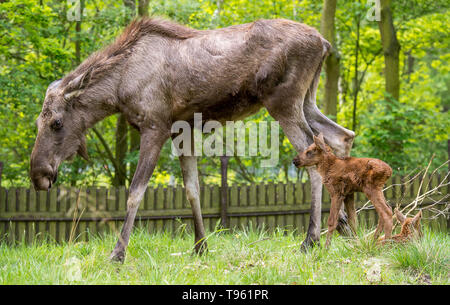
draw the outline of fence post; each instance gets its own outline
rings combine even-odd
[[[228,224],[227,207],[228,188],[227,179],[227,170],[229,158],[229,156],[222,156],[220,157],[221,165],[221,192],[220,211],[221,223],[222,227],[227,228],[228,228],[229,222]]]

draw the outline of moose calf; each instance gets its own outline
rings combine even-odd
[[[392,236],[392,240],[395,242],[403,243],[408,241],[414,238],[417,238],[422,236],[420,225],[420,221],[422,216],[422,211],[419,211],[414,217],[410,218],[411,217],[406,217],[396,208],[394,212],[397,219],[401,225],[401,230],[399,234]],[[387,238],[384,237],[379,240],[383,241]]]
[[[324,141],[323,134],[321,133],[316,137],[314,135],[314,143],[310,145],[307,149],[294,158],[293,162],[296,167],[312,166],[316,165],[318,171],[322,178],[323,182],[330,194],[331,198],[331,203],[330,214],[328,220],[328,230],[326,243],[326,247],[329,246],[332,235],[338,224],[338,217],[339,211],[343,202],[348,216],[350,227],[355,233],[356,225],[356,213],[353,196],[354,192],[364,192],[375,208],[379,216],[379,222],[373,238],[377,239],[382,230],[384,230],[386,239],[390,239],[393,225],[392,216],[392,210],[386,203],[382,190],[386,181],[392,174],[392,170],[390,166],[381,160],[370,158],[358,158],[350,157],[340,158],[334,155],[330,147]]]

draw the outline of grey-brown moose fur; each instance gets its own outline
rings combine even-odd
[[[137,210],[157,161],[161,147],[171,135],[171,124],[179,119],[192,123],[194,112],[202,113],[203,121],[216,120],[223,122],[249,116],[263,107],[278,121],[297,152],[303,151],[312,141],[313,134],[324,133],[326,142],[340,155],[348,155],[352,145],[354,133],[341,127],[324,116],[316,106],[315,96],[322,64],[331,46],[314,28],[288,20],[259,20],[252,23],[232,26],[222,29],[199,31],[168,21],[156,18],[133,21],[113,44],[92,55],[73,71],[62,79],[54,82],[48,88],[41,113],[37,121],[38,133],[32,154],[30,175],[36,189],[48,190],[56,179],[59,163],[78,153],[87,159],[87,153],[84,134],[88,128],[108,116],[119,112],[123,113],[130,124],[139,130],[141,137],[139,162],[130,187],[130,193],[127,204],[127,214],[119,240],[111,256],[115,260],[123,261]],[[180,160],[187,197],[194,215],[196,251],[201,252],[206,249],[205,236],[200,208],[198,177],[195,156],[181,156]],[[322,185],[320,175],[312,168],[308,169],[312,186],[311,220],[304,246],[318,240],[320,235],[320,216]]]

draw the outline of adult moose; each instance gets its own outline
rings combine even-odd
[[[313,142],[313,135],[322,132],[327,143],[340,155],[348,155],[352,145],[354,134],[325,117],[317,108],[315,99],[322,63],[331,46],[314,28],[288,20],[262,20],[221,29],[200,31],[188,28],[166,20],[147,18],[133,21],[114,43],[89,57],[72,72],[60,80],[53,82],[47,89],[42,111],[37,120],[38,132],[31,158],[31,178],[36,189],[48,190],[55,181],[59,164],[77,153],[87,159],[87,152],[84,134],[88,128],[106,117],[119,112],[124,114],[128,122],[140,131],[141,137],[139,161],[131,184],[127,205],[127,213],[120,237],[111,255],[111,259],[123,261],[137,210],[155,166],[162,146],[171,135],[171,123],[181,119],[192,124],[194,113],[202,113],[203,121],[214,120],[223,122],[249,116],[263,107],[277,120],[297,152],[301,152]],[[192,207],[195,227],[195,250],[200,253],[206,248],[205,235],[200,207],[196,156],[180,156],[180,160],[187,198]],[[308,171],[312,187],[312,214],[304,247],[319,239],[322,184],[320,175],[312,167]]]

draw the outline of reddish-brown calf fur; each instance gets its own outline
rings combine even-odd
[[[296,157],[293,162],[296,167],[311,166],[316,165],[325,185],[331,196],[331,203],[330,214],[328,220],[328,230],[326,246],[329,245],[332,235],[338,224],[338,214],[343,202],[347,213],[350,225],[353,231],[355,231],[356,225],[356,212],[354,204],[354,192],[364,192],[375,208],[379,216],[379,221],[374,236],[376,240],[380,232],[384,229],[386,239],[390,239],[392,230],[392,210],[386,203],[382,190],[385,183],[392,174],[392,170],[390,166],[381,160],[370,158],[356,158],[352,157],[340,158],[334,155],[330,147],[324,141],[322,133],[318,137],[314,136],[314,143]]]

